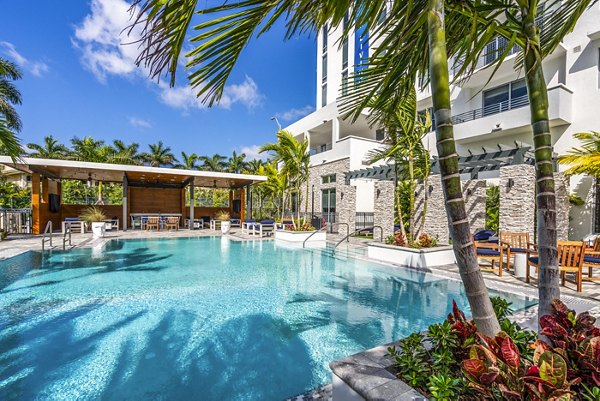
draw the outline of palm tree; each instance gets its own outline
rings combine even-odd
[[[568,0],[559,2],[552,0],[507,0],[490,2],[449,2],[449,6],[456,11],[486,26],[486,30],[467,35],[465,43],[471,43],[460,54],[466,59],[462,71],[471,71],[477,68],[477,63],[481,50],[497,35],[504,37],[508,42],[505,48],[499,50],[493,73],[498,69],[515,44],[523,50],[516,65],[524,70],[527,84],[536,161],[536,180],[537,228],[540,265],[539,282],[539,317],[552,313],[552,300],[560,298],[558,259],[557,248],[556,205],[553,158],[553,150],[548,113],[549,104],[546,83],[541,61],[558,47],[566,35],[572,31],[581,16],[596,0]]]
[[[181,154],[182,159],[181,157],[182,162],[176,165],[175,168],[191,170],[196,170],[198,169],[198,165],[196,164],[199,158],[197,154],[193,153],[189,154],[189,155],[182,151]]]
[[[387,109],[373,114],[373,119],[383,124],[386,129],[386,135],[383,142],[383,146],[368,153],[368,163],[372,164],[384,160],[393,162],[395,171],[396,183],[396,197],[395,201],[401,233],[407,239],[409,244],[413,244],[418,234],[415,219],[415,192],[417,184],[417,179],[423,180],[426,189],[428,176],[431,172],[430,165],[430,153],[423,144],[423,139],[430,130],[431,126],[431,120],[428,113],[423,121],[417,114],[416,90],[413,88],[408,95],[399,99],[389,99],[384,102],[375,100],[373,105],[378,108],[383,106]],[[403,182],[408,183],[409,203],[409,235],[405,231],[400,196],[399,184]],[[422,226],[425,217],[426,207],[425,205],[421,222]]]
[[[75,137],[71,140],[72,146],[72,150],[70,153],[69,158],[75,160],[101,163],[106,162],[111,152],[109,147],[105,145],[103,140],[94,140],[92,136],[87,136],[82,139]]]
[[[165,147],[162,141],[160,141],[156,144],[148,144],[150,151],[142,154],[142,159],[146,163],[153,167],[169,167],[178,161],[177,160],[171,151],[171,147]]]
[[[34,151],[28,155],[31,157],[37,158],[56,159],[64,159],[68,156],[70,151],[65,145],[61,144],[59,140],[55,138],[51,135],[45,136],[42,145],[34,143],[27,144],[27,147]]]
[[[238,155],[234,150],[232,154],[227,163],[227,171],[234,173],[240,173],[247,168],[246,154],[242,153]]]
[[[600,178],[600,132],[592,131],[588,132],[574,134],[574,137],[582,142],[581,148],[573,148],[565,155],[560,156],[557,163],[570,166],[565,172],[565,174],[570,175],[584,174],[599,178]]]
[[[11,130],[20,131],[22,127],[22,124],[19,116],[14,107],[14,105],[20,105],[22,102],[21,95],[19,91],[11,81],[21,79],[22,74],[17,65],[10,61],[0,57],[0,115],[4,116],[6,127]]]
[[[216,14],[213,20],[207,19],[194,27],[197,33],[191,44],[196,47],[189,53],[190,83],[209,106],[220,100],[227,80],[242,50],[256,31],[263,33],[270,29],[279,18],[286,18],[286,39],[298,32],[317,31],[327,24],[339,27],[345,18],[348,22],[348,30],[366,26],[372,34],[371,42],[380,41],[369,60],[357,61],[369,67],[357,72],[348,82],[352,84],[359,83],[362,87],[361,91],[350,91],[347,102],[355,101],[350,110],[357,116],[366,106],[370,99],[378,95],[385,97],[400,90],[401,85],[406,85],[406,77],[416,77],[417,72],[423,74],[429,69],[436,122],[436,134],[442,179],[455,255],[477,327],[484,334],[494,336],[500,328],[476,259],[462,193],[450,111],[450,95],[447,57],[454,54],[474,28],[483,29],[460,15],[445,19],[443,0],[417,0],[409,2],[393,2],[392,9],[380,24],[382,8],[389,2],[382,0],[364,0],[328,2],[311,0],[258,2],[246,0],[198,10],[202,14]],[[154,78],[168,72],[171,86],[175,84],[175,74],[181,53],[197,2],[188,2],[174,9],[170,3],[159,0],[135,0],[134,5],[140,6],[134,24],[143,24],[141,44],[142,50],[136,63],[146,65]]]
[[[107,161],[111,163],[133,165],[141,164],[142,159],[138,151],[139,149],[139,143],[132,143],[128,145],[121,140],[113,140],[113,144],[110,148],[110,154]]]
[[[203,163],[202,164],[200,169],[206,171],[223,172],[226,167],[226,163],[227,157],[217,154],[212,155],[214,156],[199,156],[199,160]]]
[[[245,171],[246,172],[250,174],[259,174],[259,171],[261,167],[265,165],[265,161],[264,163],[261,159],[253,159],[249,161],[248,161],[246,166]]]
[[[267,181],[260,184],[257,186],[262,189],[260,195],[269,196],[274,200],[276,211],[276,215],[283,215],[285,207],[285,199],[284,195],[289,188],[287,176],[283,174],[281,174],[278,168],[277,162],[273,161],[265,164],[256,172],[267,177]],[[262,204],[262,197],[259,201],[259,212],[262,217],[262,210],[263,202]]]

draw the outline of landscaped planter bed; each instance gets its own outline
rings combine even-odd
[[[430,248],[425,248],[419,249],[403,247],[378,243],[370,243],[368,246],[368,257],[377,260],[415,268],[426,268],[446,265],[455,263],[455,260],[452,246],[441,246]]]
[[[312,231],[296,231],[280,230],[276,230],[275,233],[275,239],[280,240],[291,242],[299,242],[301,243],[307,240],[307,242],[316,242],[320,241],[325,242],[326,240],[326,234],[324,231],[320,232]]]

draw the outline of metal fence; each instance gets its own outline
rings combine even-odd
[[[374,213],[372,212],[356,212],[355,223],[355,227],[357,230],[361,229],[372,228],[374,225]]]
[[[452,124],[458,124],[487,116],[522,107],[529,105],[529,99],[527,95],[522,96],[487,106],[487,107],[476,109],[453,116],[452,117]]]
[[[0,208],[0,228],[1,230],[10,234],[20,234],[31,233],[32,221],[31,208],[15,209],[8,209]]]

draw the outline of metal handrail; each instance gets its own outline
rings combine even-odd
[[[68,233],[68,242],[70,247],[72,246],[71,235],[71,222],[66,222],[65,227],[65,231],[63,234],[63,250],[67,249],[66,248],[67,236]]]
[[[305,248],[305,244],[312,236],[321,231],[324,229],[328,228],[328,225],[326,224],[318,230],[310,234],[303,242],[302,247]]]
[[[363,229],[358,229],[348,234],[334,246],[334,250],[345,240],[347,240],[349,243],[349,237],[359,232],[365,230]]]
[[[46,250],[45,249],[45,244],[47,240],[52,248],[53,245],[52,242],[52,222],[53,221],[49,220],[46,225],[44,232],[42,235],[42,251]]]
[[[333,231],[333,227],[336,223],[337,224],[341,225],[342,224],[346,226],[347,230],[348,233],[349,231],[349,224],[344,222],[333,222],[335,223],[331,223],[331,228]]]

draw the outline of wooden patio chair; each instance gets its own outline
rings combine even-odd
[[[146,230],[156,229],[156,231],[159,231],[160,229],[160,217],[150,216],[148,217],[147,218],[146,224],[145,226]]]
[[[168,216],[165,221],[164,224],[164,229],[169,230],[173,229],[178,231],[179,225],[179,218],[176,216]]]
[[[495,243],[489,242],[481,242],[473,240],[475,246],[478,263],[480,259],[486,260],[491,263],[491,268],[479,266],[481,271],[487,271],[496,272],[495,265],[496,261],[498,263],[497,274],[500,278],[502,276],[503,264],[504,248],[500,245]]]
[[[583,269],[587,268],[587,277],[583,276],[583,280],[591,281],[595,281],[600,280],[600,277],[593,277],[593,269],[600,268],[600,237],[596,237],[592,246],[592,247],[585,249],[585,254],[583,264]]]
[[[500,231],[499,236],[499,244],[504,247],[506,252],[506,267],[507,271],[510,271],[511,257],[516,253],[526,253],[534,246],[529,240],[529,232],[518,232]]]
[[[559,269],[562,275],[562,285],[564,286],[567,280],[566,275],[568,273],[575,273],[575,282],[578,292],[582,292],[582,283],[583,279],[582,274],[585,251],[585,243],[582,241],[557,241],[558,257]],[[531,267],[534,267],[537,275],[539,267],[539,256],[537,255],[537,251],[530,251],[528,254],[527,261],[526,282],[529,283],[531,276]]]

